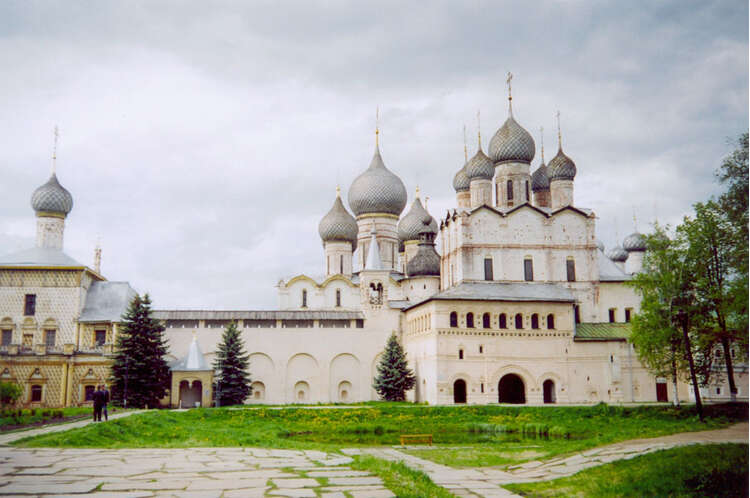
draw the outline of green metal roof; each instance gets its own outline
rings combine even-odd
[[[594,341],[603,340],[627,340],[631,332],[631,323],[580,323],[576,325],[575,340],[590,340]]]

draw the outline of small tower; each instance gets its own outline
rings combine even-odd
[[[494,165],[491,159],[482,151],[481,132],[478,128],[478,149],[475,155],[470,159],[466,165],[466,174],[469,178],[470,182],[470,208],[473,209],[483,205],[492,206],[492,179],[495,173]],[[479,112],[477,115],[479,126]]]
[[[377,238],[377,231],[373,223],[370,233],[369,249],[367,252],[365,264],[359,274],[360,280],[360,284],[361,300],[363,308],[370,310],[381,310],[386,303],[387,299],[387,287],[391,270],[381,261],[379,246]]]
[[[541,143],[540,147],[541,163],[531,176],[531,187],[533,194],[534,205],[540,207],[550,207],[550,184],[548,176],[548,171],[544,157],[543,128],[541,128]]]
[[[556,209],[573,205],[574,195],[574,181],[577,171],[575,163],[563,152],[561,135],[560,120],[560,114],[558,110],[557,114],[558,134],[558,151],[556,155],[550,162],[547,169],[550,185],[551,208]]]
[[[352,275],[352,255],[357,245],[358,226],[353,216],[347,211],[342,202],[339,187],[337,187],[335,200],[332,207],[319,223],[319,234],[323,242],[325,258],[326,277],[336,274],[340,274],[348,276]]]
[[[430,224],[434,221],[428,214],[421,219],[420,239],[417,253],[406,265],[407,280],[402,286],[407,294],[410,301],[417,302],[435,294],[440,290],[440,277],[441,259],[435,249],[435,235]]]
[[[101,259],[102,253],[101,246],[99,241],[97,241],[97,244],[94,251],[94,271],[99,274],[101,274]]]
[[[622,246],[628,255],[625,264],[625,271],[630,274],[634,274],[639,272],[642,270],[644,254],[647,248],[646,239],[644,235],[638,232],[636,218],[634,213],[633,221],[634,220],[635,231],[624,239]]]
[[[437,222],[429,214],[421,202],[419,190],[417,186],[415,198],[409,211],[399,222],[398,229],[399,244],[403,247],[403,251],[400,255],[402,260],[404,274],[406,266],[417,252],[420,239],[420,234],[423,228],[422,221],[425,216],[428,216],[430,220],[429,227],[436,236],[438,229]]]
[[[471,208],[470,193],[470,180],[466,172],[466,168],[468,164],[468,156],[466,140],[466,128],[464,125],[464,155],[465,161],[463,167],[455,174],[453,181],[453,186],[456,193],[456,200],[457,208],[467,210]]]
[[[52,160],[52,171],[49,180],[33,192],[31,199],[31,205],[37,216],[37,231],[36,244],[39,248],[63,250],[65,220],[73,206],[73,200],[71,195],[59,182],[56,176],[56,152],[58,136],[58,130],[55,126],[55,136]]]

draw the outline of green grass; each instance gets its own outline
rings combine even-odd
[[[445,489],[434,484],[425,473],[411,469],[401,462],[392,462],[364,455],[355,457],[353,462],[350,466],[354,469],[368,471],[379,476],[387,488],[400,498],[450,498],[454,496]]]
[[[748,497],[748,444],[721,444],[717,445],[695,445],[660,451],[628,460],[623,460],[582,471],[572,476],[544,482],[503,486],[518,494],[535,497],[590,496],[601,497],[700,496],[723,497]]]
[[[20,440],[17,445],[33,447],[100,447],[123,448],[155,447],[245,446],[334,450],[349,446],[397,445],[400,434],[431,433],[436,445],[476,447],[471,457],[451,464],[473,464],[480,454],[487,462],[502,457],[502,452],[533,451],[549,455],[584,449],[631,438],[659,436],[679,432],[719,428],[739,420],[747,420],[747,405],[728,405],[712,407],[705,423],[698,422],[692,407],[646,406],[628,408],[599,405],[592,407],[524,407],[490,406],[436,407],[382,404],[363,409],[247,409],[205,408],[186,411],[151,411],[96,425]]]
[[[92,407],[67,407],[69,408],[56,409],[40,408],[34,409],[6,410],[0,411],[0,431],[3,431],[10,427],[38,424],[40,422],[59,422],[61,418],[64,418],[88,415],[92,415]]]

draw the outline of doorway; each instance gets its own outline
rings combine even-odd
[[[498,403],[525,404],[525,388],[522,380],[517,374],[507,374],[501,378],[498,385]]]
[[[553,404],[556,402],[555,383],[550,379],[544,381],[543,386],[543,400],[545,404]]]
[[[656,387],[656,392],[657,402],[668,402],[668,397],[667,382],[658,382],[657,380]]]
[[[195,408],[197,402],[200,407],[202,388],[202,383],[198,380],[193,381],[192,384],[186,380],[180,381],[180,408]]]
[[[454,382],[453,390],[454,396],[454,404],[466,404],[466,383],[463,379],[459,379]]]

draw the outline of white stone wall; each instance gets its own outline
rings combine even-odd
[[[36,246],[42,248],[63,249],[64,235],[64,229],[65,223],[64,218],[53,216],[37,216]]]
[[[572,206],[574,201],[574,185],[572,180],[554,180],[550,182],[550,187],[551,207],[554,209],[558,209],[567,206]]]
[[[527,202],[531,202],[530,181],[530,165],[525,163],[513,162],[505,162],[507,163],[496,164],[495,187],[496,206],[502,208],[510,208]],[[513,198],[508,200],[508,192],[507,183],[509,179],[512,182]],[[529,187],[529,198],[526,197],[526,185],[528,181]]]
[[[398,270],[398,236],[397,229],[398,219],[395,215],[383,215],[363,215],[357,218],[357,223],[359,228],[358,237],[358,263],[359,267],[364,269],[371,238],[371,232],[374,224],[376,232],[376,237],[380,251],[381,261],[384,268]]]
[[[344,241],[329,241],[324,244],[324,267],[326,271],[326,277],[338,274],[349,276],[352,274],[352,247],[351,243]]]
[[[333,275],[321,283],[316,282],[307,276],[297,276],[279,286],[279,309],[284,310],[320,309],[331,310],[355,310],[360,308],[360,294],[359,287],[352,284],[348,278]],[[341,293],[341,307],[336,306],[336,291]],[[303,289],[307,294],[307,306],[303,308]]]

